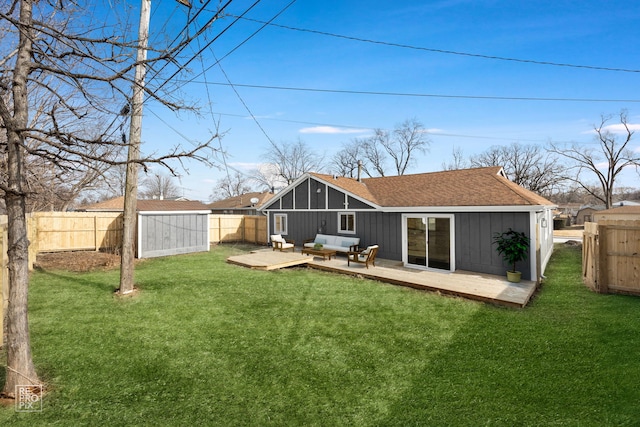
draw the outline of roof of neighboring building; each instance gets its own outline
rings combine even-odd
[[[587,206],[583,206],[577,211],[580,212],[586,210],[602,211],[602,210],[606,209],[606,206],[604,205],[585,205]]]
[[[213,210],[234,209],[257,209],[274,196],[274,194],[270,192],[253,192],[213,202],[207,205],[208,208]],[[250,203],[253,198],[258,199],[258,202],[254,204]]]
[[[640,205],[631,205],[627,206],[622,206],[604,210],[598,212],[598,215],[638,215],[640,220]]]
[[[335,178],[330,175],[311,173],[310,175],[351,193],[363,199],[384,207],[454,206],[530,206],[535,205],[554,206],[554,203],[510,181],[504,176],[500,167],[478,168],[376,178],[364,178],[360,181],[352,178],[339,177]]]
[[[199,201],[162,200],[155,199],[157,200],[137,200],[137,211],[179,211],[202,210],[210,210],[206,205]],[[119,197],[94,204],[80,207],[76,210],[89,211],[101,211],[105,212],[122,211],[124,208],[124,196]]]

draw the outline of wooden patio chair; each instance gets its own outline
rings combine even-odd
[[[281,251],[285,251],[290,250],[295,253],[295,241],[293,240],[284,239],[280,234],[275,235],[271,235],[271,240],[273,251],[277,249]]]
[[[348,252],[347,255],[348,265],[349,267],[351,262],[365,264],[367,269],[370,262],[375,267],[375,260],[379,246],[377,245],[373,245],[366,248],[366,249],[360,252]]]

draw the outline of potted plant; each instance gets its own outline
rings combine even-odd
[[[521,272],[516,270],[516,263],[527,259],[530,240],[524,233],[515,231],[509,228],[508,231],[500,233],[495,233],[493,241],[497,246],[497,252],[502,255],[503,259],[507,264],[512,265],[512,269],[507,271],[507,279],[509,282],[518,283],[521,279]]]
[[[319,250],[323,249],[323,244],[319,243],[315,243],[313,247],[314,250]]]

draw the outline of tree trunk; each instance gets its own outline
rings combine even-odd
[[[3,392],[6,396],[15,397],[16,385],[36,385],[40,384],[32,359],[28,321],[28,297],[29,273],[28,248],[25,197],[18,186],[17,192],[5,196],[9,224],[8,231],[8,248],[9,294],[7,314],[7,362],[6,379]],[[8,144],[14,147],[10,152],[15,150],[15,143]],[[14,165],[20,161],[14,157]]]
[[[144,89],[146,69],[145,61],[147,56],[148,34],[151,4],[151,0],[142,0],[141,7],[139,33],[139,44],[137,52],[137,61],[135,69],[135,76],[131,106],[132,116],[131,115],[128,155],[125,184],[125,193],[123,213],[123,231],[121,261],[120,288],[120,294],[124,295],[134,291],[134,267],[135,255],[134,251],[137,219],[136,211],[137,203],[138,169],[138,163],[140,152],[142,125],[142,116],[144,97]]]
[[[13,118],[7,109],[3,109],[3,120],[7,135],[7,188],[5,198],[8,220],[8,249],[9,295],[7,315],[7,360],[6,379],[3,391],[4,395],[15,397],[16,385],[40,385],[32,359],[28,322],[28,290],[29,286],[27,225],[26,218],[26,196],[24,192],[23,161],[24,154],[23,147],[25,142],[23,132],[27,129],[28,113],[27,81],[31,63],[33,34],[31,30],[32,14],[31,1],[25,0],[20,3],[20,40],[12,84],[13,96]]]

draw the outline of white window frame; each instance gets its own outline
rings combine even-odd
[[[276,213],[275,215],[274,213],[274,230],[273,234],[280,234],[287,235],[288,233],[288,221],[287,214],[280,213]],[[284,222],[284,228],[282,225],[283,220]]]
[[[356,234],[356,212],[346,211],[344,212],[338,212],[338,233],[347,234]],[[341,228],[342,224],[342,217],[347,215],[349,215],[353,216],[353,230],[345,230]]]

